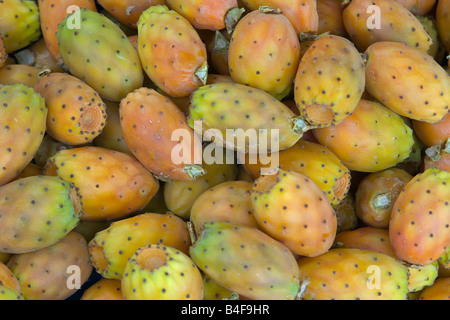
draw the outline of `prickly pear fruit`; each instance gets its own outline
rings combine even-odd
[[[21,291],[20,284],[18,280],[12,272],[4,263],[0,262],[0,286],[4,286],[15,290],[19,292]]]
[[[200,271],[188,255],[176,249],[159,244],[151,244],[147,246],[139,248],[128,261],[121,280],[123,296],[125,300],[203,300],[203,280]]]
[[[238,0],[201,0],[191,1],[187,3],[182,0],[166,0],[167,4],[169,8],[177,12],[189,21],[195,29],[218,30],[227,29],[228,31],[232,31],[235,24],[244,11],[238,7]]]
[[[267,234],[286,245],[294,254],[305,256],[317,256],[329,250],[333,243],[337,229],[337,222],[334,209],[323,191],[310,179],[304,175],[293,171],[287,171],[280,169],[277,174],[262,176],[256,180],[252,192],[252,201],[253,213],[258,223]]]
[[[82,235],[72,231],[59,241],[51,246],[31,252],[14,255],[7,264],[20,283],[25,300],[65,300],[77,291],[77,284],[82,285],[87,281],[92,272],[92,268],[89,259],[87,243]],[[77,279],[75,283],[72,277],[75,273]]]
[[[106,106],[95,90],[85,83],[77,78],[68,74],[62,73],[50,73],[40,78],[34,89],[45,99],[48,110],[47,121],[47,133],[60,142],[70,145],[80,145],[92,142],[102,131],[105,126],[107,118],[106,110]]]
[[[231,298],[233,294],[233,292],[223,287],[206,275],[203,275],[203,300],[226,300]]]
[[[81,216],[81,220],[108,220],[126,217],[143,208],[155,194],[159,188],[158,180],[133,157],[127,154],[103,148],[89,146],[60,151],[49,159],[44,169],[44,174],[61,177],[67,181],[73,182],[76,186],[83,199],[84,212]]]
[[[13,181],[16,180],[23,178],[34,176],[38,176],[43,174],[42,168],[39,166],[31,162],[21,171],[21,172],[18,176],[17,175]]]
[[[430,155],[425,155],[425,157],[423,161],[423,166],[424,170],[426,170],[430,168],[437,168],[445,171],[450,172],[450,147],[449,150],[441,150],[439,151],[435,154],[428,156]],[[428,148],[427,151],[429,150]]]
[[[317,10],[319,18],[318,33],[320,35],[328,32],[331,34],[343,37],[347,37],[347,33],[344,24],[342,15],[343,9],[344,9],[340,0],[317,0]]]
[[[4,0],[0,2],[0,38],[1,36],[7,53],[11,53],[27,46],[41,37],[41,29],[39,17],[39,11],[37,3],[34,1],[12,0]]]
[[[4,65],[6,64],[6,60],[8,59],[8,53],[7,55],[6,50],[3,43],[2,37],[0,35],[0,68]]]
[[[408,268],[392,257],[374,251],[357,249],[343,248],[333,249],[326,253],[317,257],[308,257],[300,258],[298,262],[299,268],[302,275],[309,277],[310,282],[305,291],[304,298],[306,300],[406,300],[408,291]]]
[[[418,292],[429,286],[433,285],[433,284],[438,276],[439,266],[438,262],[436,260],[434,263],[424,266],[418,266],[414,265],[408,266],[409,273],[408,282],[408,292]]]
[[[350,41],[340,36],[331,35],[322,37],[315,41],[302,58],[295,79],[295,99],[301,115],[309,124],[318,127],[324,127],[338,124],[353,113],[364,92],[365,84],[365,64],[358,51]]]
[[[157,5],[162,5],[166,4],[166,0],[103,0],[99,0],[98,3],[101,6],[115,18],[121,23],[129,27],[136,29],[137,27],[137,23],[141,14],[147,9],[152,6]]]
[[[300,277],[299,269],[293,254],[286,246],[272,238],[263,232],[255,228],[229,222],[206,222],[203,227],[198,237],[189,250],[190,256],[197,266],[208,276],[222,286],[230,290],[253,300],[290,300],[299,299],[304,289]]]
[[[279,9],[287,17],[294,27],[298,35],[305,33],[317,33],[319,24],[319,16],[318,16],[316,0],[293,1],[277,0],[242,0],[243,4],[252,11],[257,10],[262,6],[268,6],[272,8]]]
[[[364,51],[371,45],[377,42],[383,41],[400,42],[416,48],[422,52],[427,53],[432,43],[431,38],[418,19],[406,8],[401,4],[395,1],[387,0],[354,0],[344,9],[343,14],[344,24],[349,36],[352,41],[360,51]]]
[[[175,248],[187,254],[191,243],[187,226],[185,221],[175,215],[171,214],[146,213],[132,217],[119,220],[112,223],[110,227],[97,233],[95,237],[89,243],[89,250],[91,263],[98,273],[102,275],[104,278],[120,280],[128,259],[133,255],[138,248],[151,244],[159,244]]]
[[[314,136],[319,143],[329,148],[350,170],[364,172],[374,172],[384,170],[396,165],[409,157],[414,143],[413,132],[405,123],[400,116],[377,102],[361,99],[353,114],[345,119],[339,124],[335,126],[313,129]]]
[[[120,117],[123,137],[131,152],[145,167],[161,179],[182,180],[188,181],[196,179],[199,175],[203,175],[205,171],[201,166],[201,142],[192,129],[188,126],[185,114],[168,98],[152,89],[141,88],[127,95],[120,103]],[[173,140],[173,134],[181,134],[174,138],[182,141]]]
[[[439,32],[439,35],[442,42],[447,51],[450,52],[450,31],[448,27],[450,23],[450,3],[445,0],[439,0],[436,9],[436,13],[435,17],[436,21],[436,26]]]
[[[80,221],[77,225],[73,230],[74,231],[82,235],[83,235],[87,242],[88,242],[94,238],[97,232],[101,231],[109,227],[111,223],[111,221],[90,221],[80,220]]]
[[[432,147],[436,146],[441,145],[447,141],[450,137],[450,115],[447,115],[442,121],[435,123],[429,123],[421,121],[417,121],[413,120],[412,125],[415,133],[420,141],[424,143],[426,147]]]
[[[34,88],[34,87],[39,79],[40,71],[42,70],[36,67],[22,64],[11,64],[7,65],[0,69],[0,85],[4,85],[20,83],[29,87]]]
[[[398,42],[377,42],[369,47],[366,52],[367,56],[366,73],[366,89],[370,94],[384,105],[400,115],[410,119],[434,123],[442,121],[449,112],[450,100],[450,77],[442,67],[430,56],[417,49]]]
[[[80,300],[123,300],[123,296],[121,288],[121,281],[119,280],[102,278],[94,284],[85,290]]]
[[[450,242],[450,219],[449,215],[450,205],[450,172],[443,171],[435,168],[431,168],[415,176],[405,187],[398,197],[394,204],[389,225],[389,231],[392,246],[398,258],[412,264],[423,265],[428,265],[439,259],[445,252]]]
[[[419,300],[450,300],[450,278],[439,278],[435,280],[434,284],[430,286],[425,288],[421,292],[419,298]]]
[[[424,28],[427,32],[431,38],[431,45],[427,53],[431,56],[435,58],[437,61],[437,56],[440,50],[441,45],[437,28],[433,19],[427,16],[417,16],[416,18],[420,21]]]
[[[67,16],[59,26],[56,35],[58,40],[61,58],[71,74],[89,85],[105,99],[118,102],[130,92],[142,86],[144,77],[142,67],[140,63],[138,53],[124,33],[116,24],[104,16],[92,10],[83,8]],[[75,15],[80,19],[80,28],[72,29],[70,22]]]
[[[356,213],[355,204],[355,196],[353,192],[349,192],[345,198],[337,205],[333,206],[335,210],[337,222],[337,233],[356,229],[358,227],[359,221],[358,217]]]
[[[437,0],[416,0],[414,5],[412,9],[410,10],[417,16],[424,16],[428,14],[434,8],[434,4],[435,6]]]
[[[251,191],[253,186],[253,182],[243,181],[228,181],[219,184],[202,193],[195,201],[190,212],[190,221],[194,228],[195,233],[199,234],[201,229],[205,222],[217,221],[226,222],[231,222],[252,227],[259,228],[258,223],[254,217],[252,210],[251,195]]]
[[[8,300],[12,301],[13,300],[25,300],[23,294],[16,290],[3,285],[0,285],[0,301],[4,301]]]
[[[196,199],[205,191],[223,182],[235,180],[238,172],[237,164],[233,163],[219,162],[215,162],[210,164],[203,164],[206,174],[193,181],[175,181],[177,180],[167,181],[164,185],[164,197],[167,208],[175,214],[187,220],[190,215],[192,206]]]
[[[262,90],[235,83],[219,83],[201,87],[193,93],[188,118],[188,123],[198,134],[202,134],[205,140],[213,139],[216,144],[231,150],[236,150],[242,153],[257,153],[272,152],[286,149],[292,146],[301,138],[303,133],[309,129],[304,121],[300,119],[285,105],[266,92]]]
[[[188,96],[199,87],[205,84],[208,72],[207,53],[205,45],[200,38],[197,32],[187,20],[175,11],[169,10],[167,6],[157,5],[149,8],[141,14],[138,24],[138,50],[142,65],[145,71],[149,77],[158,87],[171,96],[180,97]]]
[[[368,226],[379,228],[388,228],[392,209],[397,198],[400,192],[413,177],[404,170],[395,168],[388,169],[372,173],[366,176],[358,185],[355,195],[355,206],[358,217]]]
[[[393,0],[398,3],[399,3],[404,6],[407,10],[412,10],[418,1],[419,0]]]
[[[43,139],[32,161],[42,168],[45,166],[49,158],[55,155],[59,150],[71,149],[75,146],[70,146],[56,140],[47,134],[46,134]]]
[[[279,10],[266,7],[262,7],[248,14],[238,22],[230,40],[228,55],[230,74],[234,82],[263,90],[280,100],[286,97],[291,91],[300,60],[300,42],[295,30],[290,22]]]
[[[43,37],[48,50],[53,59],[57,62],[60,62],[61,57],[56,34],[58,30],[58,25],[62,23],[64,19],[72,13],[80,8],[85,8],[93,11],[97,11],[95,1],[91,0],[60,0],[56,1],[48,0],[40,0],[38,3],[40,15],[40,20]],[[76,26],[76,16],[74,16],[74,20],[72,20],[73,26]]]
[[[14,254],[28,252],[49,246],[60,240],[78,224],[82,210],[81,196],[76,191],[74,185],[60,178],[44,176],[33,176],[8,183],[0,188],[0,209],[1,213],[0,220],[0,251]]]

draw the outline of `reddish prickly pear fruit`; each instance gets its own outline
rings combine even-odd
[[[372,173],[363,178],[357,188],[355,195],[355,206],[358,217],[368,226],[379,228],[388,228],[392,209],[397,198],[402,189],[410,182],[413,176],[408,173],[404,170],[395,168],[388,169]]]
[[[195,234],[199,234],[204,223],[213,221],[226,222],[231,222],[251,227],[260,228],[252,212],[251,191],[253,186],[253,182],[243,181],[228,181],[219,184],[202,193],[195,201],[190,212],[190,221],[194,228]]]
[[[353,113],[364,92],[365,84],[365,64],[359,52],[350,41],[340,36],[331,35],[322,37],[315,41],[302,57],[295,79],[295,99],[301,115],[309,124],[318,127],[324,127],[338,124]]]
[[[439,0],[436,9],[435,20],[436,18],[436,26],[438,30],[441,41],[444,46],[449,53],[450,51],[450,31],[448,27],[450,24],[450,3],[445,0]]]
[[[46,128],[47,107],[43,98],[31,88],[21,84],[14,84],[1,87],[0,92],[0,124],[1,140],[0,145],[1,149],[0,158],[0,186],[12,181],[32,160],[42,141]]]
[[[62,23],[64,19],[72,13],[80,8],[85,8],[93,11],[97,11],[96,5],[94,0],[61,0],[57,1],[45,0],[38,1],[40,16],[40,20],[43,37],[48,50],[53,59],[57,62],[60,62],[61,57],[58,44],[58,40],[55,33],[58,31],[58,25]],[[76,24],[76,21],[72,22]]]
[[[317,33],[319,24],[319,16],[318,16],[316,0],[293,1],[277,0],[242,0],[245,7],[252,11],[257,10],[262,6],[268,6],[272,8],[280,9],[283,14],[287,17],[294,27],[298,35],[305,33]]]
[[[150,200],[156,193],[159,188],[158,180],[133,157],[129,155],[115,151],[98,147],[81,147],[72,149],[59,151],[49,159],[44,169],[44,174],[60,177],[75,184],[83,199],[84,209],[81,220],[108,220],[126,217],[146,206]]]
[[[353,230],[357,228],[359,224],[359,220],[356,213],[355,204],[355,196],[353,192],[349,192],[345,198],[337,205],[333,206],[335,210],[337,222],[337,233]]]
[[[344,24],[342,15],[343,9],[344,9],[340,0],[317,0],[317,10],[319,18],[318,34],[323,34],[328,32],[331,34],[343,37],[347,37],[347,33]]]
[[[432,123],[441,122],[449,112],[450,100],[450,77],[442,67],[430,56],[416,48],[397,42],[377,42],[369,47],[366,52],[367,56],[366,73],[366,89],[378,101],[398,114],[410,119]]]
[[[203,300],[226,300],[231,298],[233,294],[233,292],[223,287],[206,275],[204,275],[203,278]]]
[[[0,68],[4,65],[6,64],[6,60],[8,59],[8,53],[7,55],[6,50],[3,43],[2,37],[0,35]]]
[[[447,141],[450,137],[450,115],[446,115],[442,121],[435,123],[428,123],[426,122],[413,120],[412,125],[415,133],[421,142],[425,144],[426,147],[432,147],[436,146],[441,145]]]
[[[418,19],[406,8],[401,4],[395,1],[387,0],[354,0],[346,7],[343,12],[344,25],[351,40],[360,51],[364,51],[372,44],[382,41],[401,42],[416,48],[424,53],[428,52],[432,42],[431,38]],[[377,6],[375,12],[373,6]]]
[[[159,244],[151,244],[147,246],[139,248],[128,261],[123,274],[121,281],[123,296],[125,300],[203,300],[203,280],[200,271],[188,255],[176,249]]]
[[[51,246],[31,252],[14,255],[7,264],[20,283],[23,294],[26,300],[63,300],[68,298],[78,290],[78,285],[82,285],[87,281],[93,270],[89,260],[87,243],[82,235],[72,231],[59,241]]]
[[[106,106],[95,90],[79,79],[68,74],[62,73],[50,73],[39,79],[35,89],[45,100],[48,109],[47,122],[47,133],[55,139],[65,144],[72,145],[80,145],[92,142],[102,131],[105,126],[107,118],[106,110]]]
[[[21,293],[17,290],[13,289],[3,285],[0,285],[0,301],[4,301],[8,300],[10,301],[21,300],[25,300],[25,299],[22,293]]]
[[[223,182],[235,180],[238,172],[237,164],[233,163],[229,164],[223,161],[224,162],[215,162],[210,164],[204,163],[203,167],[207,173],[193,181],[175,181],[177,180],[167,181],[164,185],[164,197],[167,208],[173,213],[187,220],[189,219],[192,206],[196,199],[205,191]]]
[[[190,181],[205,173],[205,169],[195,163],[201,163],[201,146],[200,139],[195,135],[193,130],[188,126],[185,114],[168,98],[152,89],[141,88],[127,95],[120,103],[120,118],[123,137],[128,147],[135,157],[149,170],[161,179]],[[175,133],[180,133],[181,137],[172,138]],[[182,150],[176,149],[181,146]]]
[[[335,126],[313,129],[314,136],[319,143],[327,147],[352,171],[367,172],[375,172],[387,169],[401,162],[409,157],[414,143],[413,132],[405,123],[400,116],[377,102],[361,99],[353,114],[345,119],[339,124]]]
[[[38,5],[35,1],[11,0],[5,0],[0,3],[0,37],[3,38],[3,42],[7,53],[11,53],[21,49],[27,46],[41,37],[41,28],[39,18],[40,15]]]
[[[79,300],[123,300],[123,296],[121,288],[121,281],[114,279],[108,279],[102,278],[94,284],[85,290],[83,294]]]
[[[439,278],[435,280],[434,284],[430,286],[423,289],[420,294],[419,299],[420,300],[431,300],[435,301],[440,300],[450,300],[450,277],[446,277],[448,278]]]
[[[167,9],[167,6],[157,5],[149,8],[140,16],[138,24],[138,50],[142,65],[146,73],[155,85],[171,96],[180,97],[184,97],[188,96],[199,87],[205,84],[208,72],[207,53],[206,47],[199,36],[197,32],[187,20],[175,11]]]
[[[239,8],[237,0],[198,0],[187,3],[182,0],[167,0],[167,4],[169,8],[177,12],[189,21],[196,29],[219,30],[226,29],[230,32],[232,31],[235,24],[242,14],[244,10]]]
[[[137,23],[141,14],[147,9],[152,6],[157,5],[162,5],[166,4],[166,0],[103,0],[99,0],[98,3],[101,6],[110,14],[115,18],[121,23],[125,25],[134,29],[137,29]]]
[[[98,232],[95,236],[89,243],[89,250],[91,263],[98,273],[102,275],[104,278],[120,280],[128,259],[135,253],[138,248],[151,244],[159,244],[175,248],[187,254],[191,243],[186,222],[175,215],[169,214],[146,213],[140,215],[115,221],[108,228]]]
[[[304,298],[306,300],[406,300],[408,291],[408,268],[395,259],[382,253],[368,250],[345,248],[333,249],[326,253],[317,257],[306,257],[298,259],[298,263],[301,274],[309,278],[310,282],[305,291]]]
[[[40,71],[42,70],[36,67],[22,64],[11,64],[7,65],[0,69],[0,85],[4,85],[20,83],[29,87],[34,88],[34,87],[39,79]]]
[[[295,30],[290,22],[279,10],[267,7],[262,7],[258,10],[252,11],[239,21],[233,33],[229,46],[228,57],[230,74],[234,82],[263,90],[280,100],[286,97],[291,91],[300,60],[300,42]]]
[[[33,176],[8,183],[0,188],[0,232],[0,251],[10,253],[23,253],[32,251],[52,245],[61,239],[78,224],[82,210],[81,196],[76,191],[74,185],[58,177],[38,176]]]
[[[439,259],[445,252],[450,242],[450,220],[449,216],[450,204],[450,172],[443,171],[435,168],[431,168],[415,176],[405,187],[398,197],[394,204],[389,225],[389,232],[392,246],[398,258],[412,264],[423,265],[428,265]]]
[[[199,236],[189,250],[190,256],[197,266],[209,277],[225,288],[253,300],[290,300],[299,299],[303,290],[300,277],[299,269],[294,256],[287,247],[258,229],[229,222],[206,222],[203,227]]]
[[[287,149],[295,144],[309,128],[304,121],[300,119],[285,105],[263,90],[234,83],[219,83],[211,85],[203,86],[194,92],[192,96],[188,119],[188,123],[198,134],[202,134],[205,139],[213,139],[216,144],[232,150],[236,150],[242,153],[257,153],[272,152]]]
[[[303,256],[317,256],[329,250],[333,243],[337,229],[337,221],[334,209],[323,191],[311,180],[304,175],[293,171],[287,171],[280,169],[277,174],[262,176],[256,180],[252,192],[252,204],[254,217],[265,233],[284,244],[295,254]]]
[[[448,151],[442,150],[436,154],[430,155],[426,155],[424,159],[423,166],[424,170],[426,170],[430,168],[437,168],[445,171],[450,172],[450,147]]]
[[[4,263],[0,262],[0,286],[4,286],[15,290],[19,292],[21,291],[20,284],[18,280],[12,272]]]
[[[104,16],[92,10],[82,8],[65,18],[58,28],[56,35],[58,40],[61,58],[71,74],[83,81],[99,93],[102,98],[118,102],[130,92],[142,86],[144,75],[137,51],[124,33],[115,23]],[[81,20],[79,28],[73,28],[71,22],[75,17]]]

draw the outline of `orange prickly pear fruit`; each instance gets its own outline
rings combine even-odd
[[[13,180],[16,180],[28,177],[42,175],[43,173],[43,171],[41,167],[31,162],[21,171],[21,173]]]
[[[242,0],[245,7],[252,11],[257,10],[262,6],[268,6],[272,8],[279,9],[287,17],[294,27],[298,35],[305,33],[317,33],[319,24],[319,19],[316,0],[293,1],[277,0]]]
[[[347,33],[344,25],[342,13],[344,9],[340,0],[317,0],[317,10],[319,18],[319,22],[318,33],[319,35],[328,32],[333,35],[347,37]]]
[[[168,98],[152,89],[142,88],[129,94],[120,104],[120,118],[123,137],[128,147],[135,157],[149,170],[162,180],[176,180],[191,181],[204,174],[205,170],[195,163],[201,163],[201,142],[192,129],[188,126],[185,114]],[[183,141],[181,143],[172,139],[174,132],[179,132],[182,136]],[[176,148],[181,145],[182,150],[176,155]]]
[[[408,291],[408,268],[394,258],[378,252],[367,250],[344,248],[333,249],[317,257],[306,257],[298,259],[298,263],[301,274],[309,278],[310,282],[305,291],[304,298],[306,300],[406,300]],[[375,280],[374,271],[379,276]]]
[[[98,232],[95,236],[89,243],[89,251],[91,263],[99,274],[101,274],[104,278],[120,280],[128,259],[135,253],[138,248],[151,244],[159,244],[176,248],[184,253],[188,253],[188,249],[191,243],[189,234],[186,222],[177,216],[172,214],[146,213],[115,221],[108,228]]]
[[[357,48],[361,51],[365,51],[370,45],[381,41],[400,42],[416,48],[422,52],[427,53],[432,43],[431,38],[419,20],[406,8],[401,4],[395,1],[387,0],[379,0],[375,1],[369,0],[354,0],[343,10],[343,18],[345,27],[350,38]],[[377,9],[373,9],[375,5]]]
[[[416,3],[419,0],[393,0],[399,3],[404,6],[407,10],[411,10],[415,7]]]
[[[437,1],[438,0],[415,0],[415,4],[411,10],[416,16],[424,16],[428,14],[434,7]]]
[[[436,146],[441,145],[447,141],[450,137],[450,115],[446,115],[442,121],[434,123],[429,123],[421,121],[417,121],[413,120],[412,125],[415,133],[420,140],[420,141],[424,143],[426,147],[432,147]]]
[[[439,60],[438,54],[440,54],[441,44],[439,37],[438,31],[435,24],[435,21],[431,18],[427,16],[416,16],[416,17],[421,23],[431,38],[432,39],[432,43],[427,53],[431,56],[435,58],[435,60]]]
[[[133,157],[127,154],[99,147],[88,146],[59,151],[47,161],[44,171],[46,175],[58,176],[75,184],[83,199],[84,210],[81,220],[108,220],[126,217],[146,206],[150,200],[156,193],[159,188],[159,183],[147,169]]]
[[[295,99],[301,115],[310,125],[317,127],[324,127],[339,124],[354,111],[363,94],[365,87],[365,64],[359,52],[350,41],[340,36],[331,35],[322,37],[315,41],[302,58],[295,79]]]
[[[94,284],[85,290],[80,300],[123,300],[123,296],[121,288],[121,281],[114,279],[108,279],[102,278]]]
[[[4,85],[20,83],[29,87],[34,88],[39,79],[42,70],[36,67],[22,64],[12,64],[10,65],[6,65],[2,68],[0,68],[0,85]]]
[[[405,187],[403,191],[398,196],[393,208],[391,218],[389,225],[389,232],[392,246],[398,258],[412,264],[423,265],[427,265],[436,261],[446,252],[450,239],[450,221],[449,217],[450,203],[450,173],[436,168],[430,168],[414,177]]]
[[[267,7],[262,7],[248,14],[239,21],[233,33],[229,47],[228,55],[230,74],[234,82],[264,90],[280,100],[286,97],[291,91],[300,60],[300,41],[291,23],[279,10]]]
[[[366,172],[374,172],[384,170],[396,165],[409,157],[414,143],[413,134],[412,130],[407,126],[400,116],[377,102],[361,99],[353,114],[345,119],[339,124],[335,126],[313,129],[314,136],[319,143],[329,148],[344,164],[348,168],[353,171]]]
[[[20,284],[18,280],[9,268],[2,262],[0,262],[0,285],[10,288],[19,292],[21,291]]]
[[[233,82],[232,78],[228,75],[218,74],[209,74],[208,77],[207,85],[209,85],[223,82],[227,82],[231,83]]]
[[[442,67],[432,57],[416,48],[411,47],[399,42],[377,42],[369,47],[366,52],[367,56],[366,73],[366,89],[373,97],[398,114],[410,119],[432,123],[441,122],[449,112],[450,100],[450,77]]]
[[[372,173],[368,175],[359,183],[355,196],[355,207],[358,216],[366,225],[377,228],[388,228],[393,206],[400,192],[413,177],[403,169],[395,168],[388,169]]]
[[[421,291],[419,298],[419,300],[432,300],[436,301],[439,300],[450,300],[450,277],[446,277],[448,278],[439,278],[435,280],[434,284],[428,287]]]
[[[47,123],[47,133],[58,141],[68,145],[80,145],[92,142],[102,131],[105,126],[107,118],[106,110],[106,106],[96,91],[84,82],[73,76],[63,73],[50,73],[40,78],[34,89],[45,99],[48,108]]]
[[[253,213],[258,223],[267,234],[286,245],[294,254],[305,256],[318,256],[329,250],[333,243],[337,230],[337,221],[334,209],[323,191],[311,180],[304,175],[299,173],[280,169],[277,174],[262,176],[256,180],[252,192],[252,201]]]
[[[39,0],[38,2],[40,14],[40,20],[43,37],[49,52],[52,57],[56,62],[60,62],[61,57],[58,45],[58,40],[55,33],[58,31],[58,25],[63,22],[64,18],[80,8],[86,8],[93,11],[97,11],[96,5],[94,0],[60,0],[56,1],[48,0]]]
[[[157,5],[145,10],[140,17],[138,24],[138,50],[141,62],[145,71],[154,84],[162,90],[171,96],[180,97],[184,97],[188,96],[195,90],[206,83],[208,71],[207,54],[207,50],[198,33],[188,21],[175,11],[169,10],[167,6],[161,5]]]
[[[99,0],[98,3],[101,6],[110,14],[115,18],[121,23],[125,25],[134,29],[137,29],[137,23],[142,13],[147,9],[152,6],[157,5],[165,5],[167,0]]]
[[[439,0],[436,9],[435,20],[436,18],[436,26],[438,30],[440,38],[444,46],[449,53],[450,51],[450,31],[448,27],[450,24],[450,3],[446,0]]]
[[[435,153],[428,155],[425,156],[423,166],[424,170],[426,170],[430,168],[437,168],[445,171],[450,172],[450,148],[447,149],[449,150],[441,150]]]

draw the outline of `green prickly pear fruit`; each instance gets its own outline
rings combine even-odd
[[[20,283],[25,300],[63,300],[68,298],[78,290],[78,285],[82,286],[88,279],[92,272],[92,268],[89,259],[87,243],[82,235],[72,231],[59,241],[51,246],[31,252],[14,255],[7,264]]]
[[[304,300],[406,300],[408,292],[408,268],[394,258],[378,252],[367,250],[344,248],[332,249],[326,253],[316,257],[304,257],[299,259],[298,263],[301,274],[309,278],[310,282],[305,291]]]
[[[89,85],[105,99],[118,102],[130,92],[142,86],[144,77],[138,54],[136,50],[122,30],[113,22],[104,16],[92,10],[82,8],[65,18],[58,28],[56,35],[58,40],[61,58],[71,74]],[[75,13],[79,15],[81,20],[79,28],[73,28],[69,23]]]
[[[335,126],[313,129],[314,136],[319,143],[329,148],[344,164],[348,168],[353,171],[366,172],[374,172],[384,170],[396,165],[409,157],[414,143],[413,132],[405,123],[400,116],[377,102],[361,99],[353,114]]]
[[[227,222],[205,222],[199,236],[190,248],[189,252],[190,256],[195,263],[203,272],[220,285],[247,298],[255,300],[290,300],[299,299],[304,288],[301,282],[298,265],[293,254],[287,247],[256,228],[244,226],[239,224]]]
[[[132,256],[138,248],[151,244],[159,244],[170,247],[173,247],[187,254],[191,243],[186,222],[177,216],[172,214],[145,213],[113,222],[108,228],[98,232],[95,236],[89,243],[89,251],[91,263],[99,274],[101,274],[104,278],[120,280],[126,265],[128,258]]]
[[[443,68],[432,57],[416,48],[397,42],[384,42],[373,43],[366,51],[367,56],[366,73],[366,88],[368,93],[384,105],[400,115],[413,120],[435,123],[442,121],[449,112],[450,100],[450,77]]]
[[[183,16],[163,5],[157,5],[151,7],[142,13],[139,19],[138,26],[138,50],[142,65],[145,71],[154,84],[162,90],[171,96],[178,97],[184,97],[188,96],[195,90],[206,83],[208,71],[207,54],[207,50],[199,35],[192,25]]]
[[[364,92],[365,86],[365,64],[359,52],[349,40],[339,36],[331,35],[322,37],[315,41],[302,57],[295,79],[295,101],[303,119],[315,127],[324,127],[338,124],[353,113]]]
[[[3,285],[0,285],[0,301],[10,301],[21,300],[25,300],[23,294],[16,290]]]
[[[418,19],[406,8],[401,4],[395,1],[387,0],[353,0],[343,11],[344,24],[349,36],[352,41],[360,51],[364,51],[372,44],[382,41],[401,42],[416,48],[424,53],[427,53],[432,43],[432,39]]]
[[[291,91],[300,60],[300,42],[293,26],[280,10],[266,7],[261,7],[242,18],[237,24],[230,41],[228,55],[230,74],[234,82],[264,90],[280,100],[286,97]]]
[[[46,119],[48,111],[43,98],[31,88],[22,84],[5,85],[0,90],[0,130],[2,138],[0,144],[1,151],[0,156],[0,186],[5,184],[11,181],[31,162],[41,143],[46,129]]]
[[[38,5],[35,1],[11,0],[4,0],[0,2],[0,37],[3,38],[3,42],[7,53],[11,53],[27,46],[40,38],[41,34],[40,17]]]
[[[433,285],[438,276],[439,266],[438,262],[436,260],[434,263],[424,266],[420,266],[412,265],[408,267],[409,272],[408,283],[408,292],[418,292],[423,290],[427,287]]]
[[[128,261],[123,274],[121,282],[124,300],[203,300],[203,280],[200,271],[188,255],[176,249],[159,244],[151,244],[147,246],[139,248]]]
[[[417,175],[409,182],[398,196],[393,208],[389,225],[389,232],[392,246],[398,258],[409,263],[419,265],[427,265],[432,263],[439,259],[446,251],[450,242],[450,173],[436,168],[430,168],[425,171]]]
[[[76,191],[74,185],[58,177],[38,176],[33,176],[14,181],[0,187],[0,251],[15,254],[29,252],[52,245],[60,240],[77,225],[82,213],[82,206],[81,197]]]
[[[2,262],[0,262],[0,285],[10,288],[19,292],[21,291],[20,284],[18,280],[9,268]]]
[[[203,275],[203,300],[225,300],[231,298],[233,294],[233,292],[223,287],[206,275]]]

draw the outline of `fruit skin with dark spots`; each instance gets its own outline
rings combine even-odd
[[[176,12],[167,8],[168,6],[158,5],[151,7],[141,14],[138,24],[138,50],[141,62],[145,71],[154,84],[170,96],[179,97],[184,97],[188,96],[195,90],[206,83],[208,70],[207,53],[206,47],[199,36],[197,32],[193,27],[186,19]]]
[[[47,133],[57,140],[65,144],[72,145],[80,145],[92,142],[102,131],[106,124],[107,119],[106,106],[103,101],[95,90],[85,83],[77,78],[65,73],[50,73],[40,78],[34,89],[45,99],[48,110],[47,121]]]
[[[436,146],[441,145],[447,141],[450,137],[450,113],[442,121],[435,123],[430,123],[419,121],[413,120],[412,125],[415,133],[421,142],[427,147],[432,147]]]
[[[399,195],[394,205],[389,226],[389,232],[392,246],[398,258],[412,264],[423,265],[427,265],[432,263],[439,259],[445,252],[450,242],[450,173],[436,168],[430,168],[414,177],[405,187]]]
[[[16,290],[6,286],[2,285],[0,285],[0,301],[10,301],[21,300],[25,300],[23,294]]]
[[[121,288],[121,281],[114,279],[108,279],[102,278],[94,284],[85,290],[80,300],[123,300],[123,296]]]
[[[34,88],[36,84],[39,79],[39,75],[42,69],[33,66],[22,64],[9,64],[4,66],[4,67],[0,69],[0,85],[16,84],[20,83],[29,87]]]
[[[22,84],[4,85],[0,90],[0,131],[1,139],[0,146],[1,150],[0,155],[0,186],[12,181],[32,160],[42,141],[46,128],[46,119],[48,111],[43,98],[31,88]]]
[[[129,93],[143,85],[144,75],[140,62],[139,56],[131,42],[120,28],[115,23],[104,16],[92,10],[81,8],[80,10],[66,17],[58,27],[57,35],[61,58],[71,74],[86,83],[99,93],[102,98],[118,102]],[[72,29],[68,23],[73,16],[79,14],[81,20],[79,29]]]
[[[201,272],[188,255],[176,249],[159,244],[149,244],[149,245],[139,248],[128,261],[123,274],[121,282],[123,295],[125,300],[203,300],[203,281]]]

